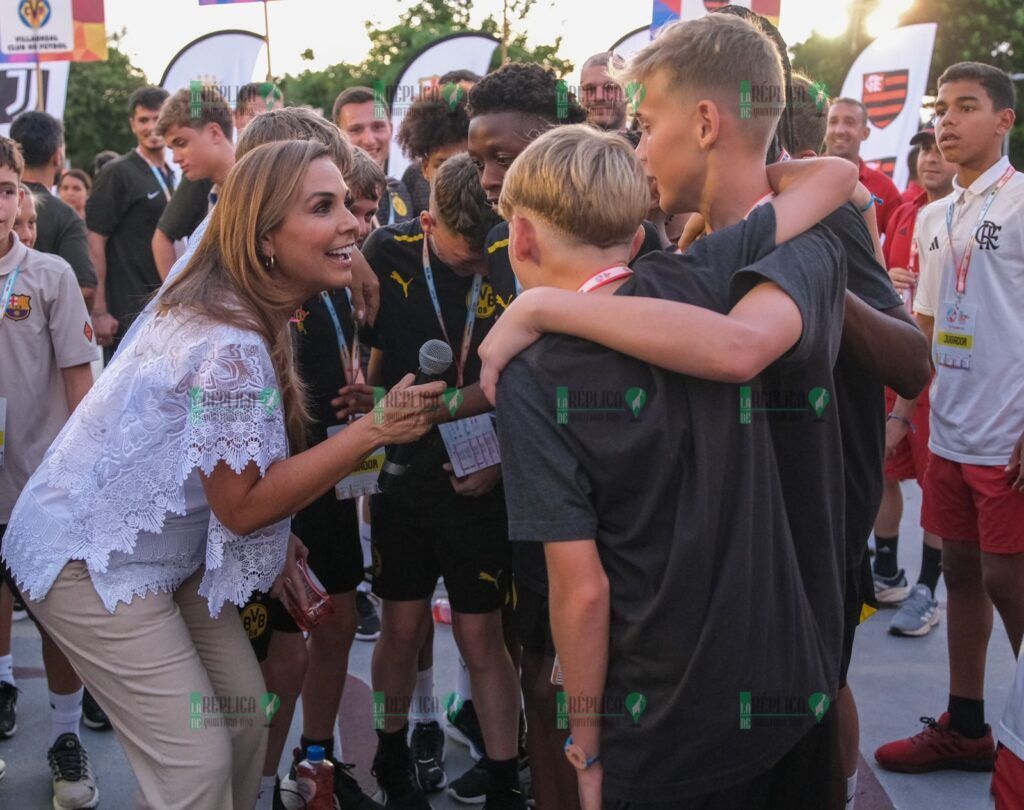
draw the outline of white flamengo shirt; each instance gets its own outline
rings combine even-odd
[[[936,455],[956,462],[987,466],[1005,466],[1015,443],[1024,431],[1024,173],[1013,173],[981,218],[989,194],[1011,166],[1005,156],[965,189],[954,178],[952,194],[923,208],[915,236],[920,264],[920,277],[914,304],[915,312],[934,318],[933,356],[937,371],[931,387],[931,435],[929,447]],[[967,368],[943,363],[943,341],[969,341],[970,356]],[[969,243],[974,242],[960,308],[956,307],[957,266]],[[974,327],[971,333],[950,329],[959,311],[967,314]],[[947,232],[947,214],[952,205],[952,253]]]

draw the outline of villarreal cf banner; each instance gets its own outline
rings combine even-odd
[[[729,0],[653,0],[653,8],[651,30],[652,38],[664,25],[679,20],[689,20],[696,19],[730,4],[747,8],[766,18],[774,25],[778,25],[781,4],[782,0],[734,0],[730,3]]]
[[[1,0],[0,5],[0,63],[91,61],[104,61],[108,58],[103,0]]]
[[[906,156],[910,149],[909,140],[919,128],[922,98],[926,91],[937,26],[934,22],[901,27],[887,32],[873,41],[857,58],[846,77],[841,93],[843,97],[860,99],[866,107],[870,135],[862,145],[860,155],[868,165],[888,175],[899,188],[904,188],[908,178]]]

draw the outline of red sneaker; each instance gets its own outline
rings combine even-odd
[[[995,757],[995,748],[990,726],[986,725],[984,737],[977,739],[971,739],[949,729],[950,716],[947,712],[942,714],[938,721],[929,717],[919,718],[927,727],[917,735],[880,746],[875,753],[875,760],[886,770],[908,773],[919,773],[945,769],[952,769],[972,771],[993,771]]]

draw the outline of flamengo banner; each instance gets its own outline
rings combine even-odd
[[[397,133],[403,117],[412,103],[424,88],[430,88],[430,92],[439,92],[438,79],[447,72],[458,69],[468,69],[482,76],[487,73],[493,54],[499,43],[496,39],[488,35],[477,33],[460,33],[443,37],[431,43],[413,57],[398,76],[395,86],[387,88],[380,88],[391,102],[391,119],[393,130],[387,173],[390,177],[401,178],[410,162],[402,152],[397,140]]]
[[[0,0],[0,63],[83,61],[106,61],[107,49],[104,5],[103,0]]]
[[[35,63],[8,63],[0,65],[0,135],[8,138],[11,124],[15,117],[24,111],[37,109],[38,84],[35,75],[36,67]],[[70,64],[66,62],[47,62],[42,62],[45,111],[61,120],[65,105]]]
[[[926,91],[937,26],[934,22],[896,28],[875,39],[856,59],[842,87],[842,96],[860,99],[867,107],[870,135],[861,148],[861,157],[869,165],[889,175],[900,189],[904,188],[908,178],[906,156],[910,149],[909,140],[920,127],[921,100]]]
[[[211,33],[198,38],[184,47],[171,61],[164,72],[160,85],[171,93],[191,86],[191,82],[198,81],[216,88],[233,109],[237,100],[238,89],[252,81],[260,51],[265,47],[264,36],[243,30],[225,30]]]

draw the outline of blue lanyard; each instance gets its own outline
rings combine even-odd
[[[460,357],[456,359],[457,383],[456,388],[463,388],[464,372],[467,361],[475,323],[480,292],[482,286],[483,278],[482,274],[475,274],[470,294],[462,343],[460,350]],[[451,347],[452,342],[448,335],[444,321],[429,259],[428,237],[425,233],[423,243],[423,268],[428,290],[443,336]]]
[[[320,296],[334,325],[344,375],[348,384],[354,384],[358,375],[360,360],[359,351],[358,329],[354,329],[354,338],[351,354],[348,350],[347,343],[338,314],[328,291],[321,291]],[[346,290],[347,295],[351,296],[350,292]]]
[[[20,264],[10,275],[4,286],[2,294],[0,297],[0,303],[2,303],[2,308],[0,308],[0,325],[6,316],[15,283],[22,268]]]
[[[160,170],[154,165],[150,164],[150,168],[158,182],[165,195],[166,200],[169,201],[172,195],[165,178]]]

